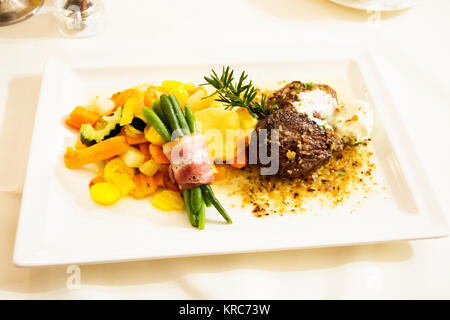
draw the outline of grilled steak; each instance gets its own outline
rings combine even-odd
[[[280,108],[258,123],[257,130],[263,129],[267,129],[268,141],[271,141],[271,129],[279,129],[279,155],[272,157],[274,161],[278,160],[279,164],[278,176],[297,178],[306,176],[319,167],[327,163],[333,153],[342,151],[343,147],[343,142],[335,133],[332,129],[320,127],[317,123],[304,114],[297,112],[296,108],[292,106],[292,102],[298,100],[298,94],[304,90],[312,90],[310,85],[308,89],[300,81],[294,81],[283,88],[273,93],[268,99],[268,103],[272,104],[277,104]],[[332,88],[326,85],[314,85],[313,89],[320,88],[336,98],[336,93]],[[259,146],[268,142],[259,140]]]

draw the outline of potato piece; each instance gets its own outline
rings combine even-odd
[[[133,147],[129,147],[129,149],[125,152],[120,155],[120,159],[124,162],[126,166],[134,168],[136,168],[143,164],[145,160],[145,155],[143,154],[137,149]]]
[[[216,107],[217,108],[209,108],[198,111],[195,113],[195,117],[198,123],[198,128],[205,136],[209,155],[211,159],[219,159],[223,160],[230,159],[234,159],[236,147],[236,141],[245,136],[241,128],[240,119],[237,112]],[[229,142],[227,144],[227,133]]]
[[[186,102],[189,107],[195,112],[206,108],[209,108],[213,102],[216,96],[216,95],[206,98],[207,94],[205,90],[198,90],[188,98]]]

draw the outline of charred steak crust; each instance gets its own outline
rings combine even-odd
[[[292,106],[292,102],[298,99],[297,95],[302,91],[307,90],[300,81],[294,81],[283,88],[275,92],[268,100],[277,103],[280,108],[264,119],[259,121],[256,130],[267,129],[268,141],[271,141],[271,129],[279,129],[279,154],[272,157],[274,161],[278,161],[279,167],[278,175],[282,177],[293,178],[299,178],[304,177],[313,171],[327,163],[334,152],[340,152],[343,148],[343,142],[335,133],[332,129],[325,129],[318,126],[317,123],[310,119],[305,115],[300,113]],[[336,92],[330,87],[326,85],[314,85],[314,88],[320,88],[325,91],[336,97]],[[258,141],[259,147],[264,143],[268,143],[265,141]]]

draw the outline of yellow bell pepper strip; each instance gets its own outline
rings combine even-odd
[[[124,126],[129,124],[132,122],[134,115],[134,111],[138,102],[137,98],[131,98],[126,101],[123,111],[122,116],[120,123],[120,126]]]
[[[118,136],[102,141],[96,144],[86,148],[78,150],[68,147],[64,156],[65,166],[69,169],[76,169],[88,164],[107,159],[111,158],[126,151],[129,146],[126,141],[125,137],[121,136]]]
[[[182,106],[184,106],[189,95],[183,83],[178,81],[172,80],[166,80],[162,82],[161,86],[169,92],[174,94],[178,100],[179,104]]]

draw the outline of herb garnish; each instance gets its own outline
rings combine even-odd
[[[233,76],[234,70],[224,66],[220,78],[214,70],[212,70],[212,74],[208,77],[203,77],[207,83],[204,85],[210,85],[217,90],[213,94],[217,93],[219,97],[214,100],[224,103],[227,109],[231,109],[235,107],[242,107],[247,109],[252,117],[259,119],[264,118],[270,114],[275,110],[278,109],[278,105],[271,106],[267,106],[266,103],[267,96],[262,93],[260,102],[256,101],[255,99],[259,91],[253,86],[252,80],[245,84],[244,82],[248,76],[244,70],[241,74],[237,83],[233,84],[234,77]]]
[[[314,88],[314,83],[312,82],[307,82],[309,83],[305,83],[302,85],[306,88],[304,89],[310,89]]]
[[[305,83],[303,84],[304,88],[309,89],[313,89],[314,85],[314,83],[312,82],[308,82],[310,83]]]

